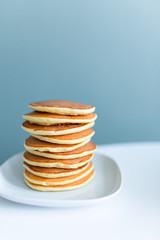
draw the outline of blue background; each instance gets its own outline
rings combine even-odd
[[[22,114],[29,112],[28,103],[40,100],[55,99],[63,99],[77,101],[96,106],[98,117],[95,128],[96,134],[94,141],[98,144],[134,141],[155,141],[160,140],[160,26],[160,2],[153,0],[126,0],[116,1],[112,0],[106,1],[98,0],[72,1],[68,0],[62,1],[47,0],[43,1],[39,0],[16,0],[12,1],[2,0],[0,4],[0,102],[1,139],[0,162],[15,153],[24,150],[23,141],[28,135],[22,131],[20,126],[22,122]]]

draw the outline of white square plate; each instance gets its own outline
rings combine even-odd
[[[9,200],[21,203],[40,206],[53,207],[66,207],[85,206],[95,204],[100,202],[106,200],[114,195],[120,190],[121,184],[121,174],[119,168],[115,162],[110,158],[100,153],[96,153],[93,158],[93,161],[96,174],[93,180],[85,186],[81,188],[73,190],[60,192],[41,192],[30,189],[24,182],[23,175],[24,170],[22,164],[23,161],[21,152],[8,159],[0,168],[0,196]]]

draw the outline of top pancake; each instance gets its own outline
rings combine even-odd
[[[96,120],[97,116],[96,114],[92,113],[85,115],[69,116],[71,115],[60,115],[52,113],[39,112],[35,111],[36,112],[33,112],[23,115],[23,118],[28,121],[34,123],[42,125],[51,125],[63,123],[88,123],[93,122]]]
[[[88,105],[76,102],[71,101],[57,100],[51,100],[47,101],[43,101],[32,103],[29,104],[29,107],[37,111],[44,112],[60,114],[65,115],[83,115],[91,113],[95,111],[95,107],[93,106]]]

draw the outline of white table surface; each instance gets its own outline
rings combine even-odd
[[[52,239],[60,240],[58,239],[95,239],[122,240],[120,239],[135,240],[143,239],[160,240],[160,143],[136,143],[134,144],[127,144],[107,145],[99,146],[98,150],[115,159],[119,166],[122,174],[123,181],[121,191],[114,197],[101,204],[89,207],[81,208],[51,208],[37,207],[19,204],[0,198],[0,239],[4,240],[15,239]]]

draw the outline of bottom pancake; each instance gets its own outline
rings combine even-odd
[[[57,185],[45,186],[38,184],[31,183],[31,182],[24,178],[25,181],[27,185],[31,188],[35,190],[42,191],[63,191],[76,189],[81,187],[85,185],[90,182],[93,178],[95,174],[95,172],[93,169],[88,175],[77,181],[63,185]]]
[[[90,162],[87,167],[87,168],[80,172],[80,173],[69,176],[61,177],[47,178],[38,176],[33,174],[27,170],[25,168],[24,175],[25,179],[26,179],[30,182],[35,184],[39,184],[44,186],[61,185],[68,184],[79,180],[83,178],[89,174],[93,169],[93,164],[94,163]]]

